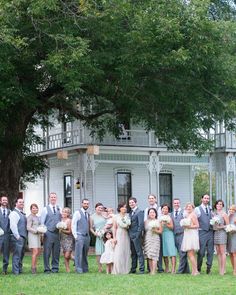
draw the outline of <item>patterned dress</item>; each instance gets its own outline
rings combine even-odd
[[[60,239],[61,247],[64,253],[65,252],[72,252],[74,249],[74,238],[72,234],[73,233],[68,234],[61,232],[60,235]]]
[[[227,234],[225,230],[223,229],[225,228],[217,229],[217,226],[213,226],[214,231],[215,229],[214,236],[214,244],[216,245],[220,245],[227,244]],[[225,223],[224,218],[220,215],[216,214],[220,219],[220,225],[225,225]]]
[[[228,233],[228,238],[227,249],[229,253],[235,253],[236,251],[236,232],[231,232],[233,233]],[[229,216],[229,222],[230,224],[234,224],[235,226],[234,220],[235,222],[236,217],[236,213],[233,213],[235,214]]]
[[[148,221],[145,224],[145,229],[144,248],[144,252],[145,258],[151,259],[157,261],[158,261],[160,249],[160,235],[152,231],[152,229],[149,225],[150,220],[146,220]]]

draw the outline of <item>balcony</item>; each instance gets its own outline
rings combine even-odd
[[[126,130],[117,138],[111,135],[105,136],[102,141],[97,140],[90,136],[89,132],[83,128],[74,130],[50,135],[44,138],[45,144],[32,145],[32,151],[38,153],[64,148],[77,147],[91,145],[91,144],[96,145],[120,146],[135,147],[141,147],[166,148],[163,144],[159,143],[153,131],[148,132],[144,130]]]
[[[235,133],[226,131],[225,133],[221,133],[215,134],[215,148],[218,149],[232,150],[236,150],[236,135]]]

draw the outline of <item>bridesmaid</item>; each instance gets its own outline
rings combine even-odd
[[[36,204],[31,204],[30,208],[31,214],[27,217],[27,221],[28,241],[28,246],[32,253],[31,270],[32,274],[36,274],[37,268],[37,257],[40,255],[41,251],[41,244],[40,235],[37,231],[37,228],[40,224],[40,219],[37,215],[38,211],[38,205]]]
[[[170,209],[168,205],[169,204],[163,204],[161,207],[162,213],[162,217],[160,218],[163,230],[162,235],[163,254],[165,266],[165,272],[169,273],[169,257],[171,257],[171,272],[173,275],[176,271],[176,255],[177,253],[175,245],[173,230],[173,222],[171,218],[170,218],[168,222],[163,221],[162,218],[164,216],[169,216]]]
[[[67,207],[66,207],[62,209],[62,217],[61,221],[65,223],[66,223],[67,227],[66,229],[60,229],[60,239],[61,247],[63,251],[65,267],[66,267],[66,272],[70,272],[70,261],[73,249],[74,249],[74,238],[72,234],[71,223],[72,221],[70,217],[71,215],[71,209]]]
[[[159,257],[160,247],[160,236],[159,236],[162,232],[162,228],[160,223],[158,227],[156,226],[155,225],[155,221],[157,225],[157,212],[155,208],[149,208],[147,214],[148,217],[144,224],[145,228],[144,249],[144,254],[149,266],[150,274],[153,275],[156,273],[157,266],[157,262]]]
[[[228,234],[228,241],[227,248],[229,255],[230,253],[230,258],[233,270],[233,275],[235,275],[236,277],[236,232],[233,232]],[[231,205],[229,209],[229,223],[235,225],[236,227],[236,205]]]
[[[96,238],[95,246],[95,250],[98,267],[98,271],[101,272],[102,272],[102,265],[100,262],[101,254],[103,254],[104,250],[104,246],[102,230],[103,232],[107,220],[106,219],[103,215],[103,204],[101,203],[97,203],[95,206],[95,213],[91,216],[90,221],[90,230],[92,233]]]
[[[223,211],[224,203],[222,200],[217,200],[214,206],[215,210],[216,208],[215,216],[218,216],[220,220],[220,224],[216,225],[214,225],[213,229],[215,230],[214,235],[214,244],[216,248],[218,258],[219,272],[220,276],[225,274],[226,260],[226,250],[227,238],[227,234],[225,230],[225,225],[229,225],[229,219],[228,215]]]
[[[192,275],[195,276],[200,274],[197,269],[197,262],[195,256],[195,251],[198,251],[200,247],[199,242],[199,236],[198,232],[199,224],[198,219],[194,211],[195,206],[191,203],[187,203],[185,207],[186,216],[186,220],[189,220],[190,225],[184,226],[184,234],[182,242],[181,249],[182,251],[187,252],[192,268]]]

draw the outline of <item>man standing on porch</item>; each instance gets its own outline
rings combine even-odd
[[[202,262],[206,252],[207,252],[207,263],[206,261],[207,266],[206,273],[210,275],[213,260],[214,248],[214,238],[213,229],[211,225],[210,224],[210,220],[212,217],[212,209],[209,205],[210,197],[206,194],[202,196],[201,202],[202,202],[200,206],[195,209],[196,214],[198,218],[199,224],[199,236],[200,248],[198,252],[197,259],[197,264],[198,272],[201,272]]]
[[[184,228],[180,226],[180,222],[184,217],[184,212],[180,207],[180,201],[178,198],[174,198],[173,201],[173,212],[171,213],[172,221],[173,219],[174,229],[175,245],[178,251],[179,255],[179,265],[177,273],[179,274],[186,273],[190,273],[187,256],[187,252],[183,252],[181,249],[182,239],[183,241]]]
[[[81,208],[74,213],[72,220],[72,233],[75,239],[75,269],[78,274],[80,274],[88,272],[88,262],[87,258],[90,242],[89,227],[90,221],[90,217],[88,212],[87,211],[89,207],[89,200],[87,199],[83,199]]]
[[[61,221],[61,208],[57,204],[57,196],[55,192],[51,192],[49,195],[49,204],[43,209],[41,217],[41,223],[47,227],[47,231],[44,235],[44,249],[43,253],[44,259],[44,272],[49,274],[50,273],[57,273],[59,270],[60,247],[60,242],[59,231],[56,227],[57,223]],[[52,254],[52,259],[51,268],[49,261]]]

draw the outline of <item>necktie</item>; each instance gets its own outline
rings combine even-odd
[[[53,213],[56,214],[56,211],[54,205],[53,208]]]
[[[208,208],[207,207],[205,208],[206,214],[207,216],[208,214]]]
[[[88,220],[88,213],[85,211],[84,215],[85,213],[85,218],[87,222]]]
[[[176,210],[175,213],[175,218],[177,218],[178,214],[178,210]]]
[[[4,219],[6,216],[6,209],[4,207],[3,212]]]

